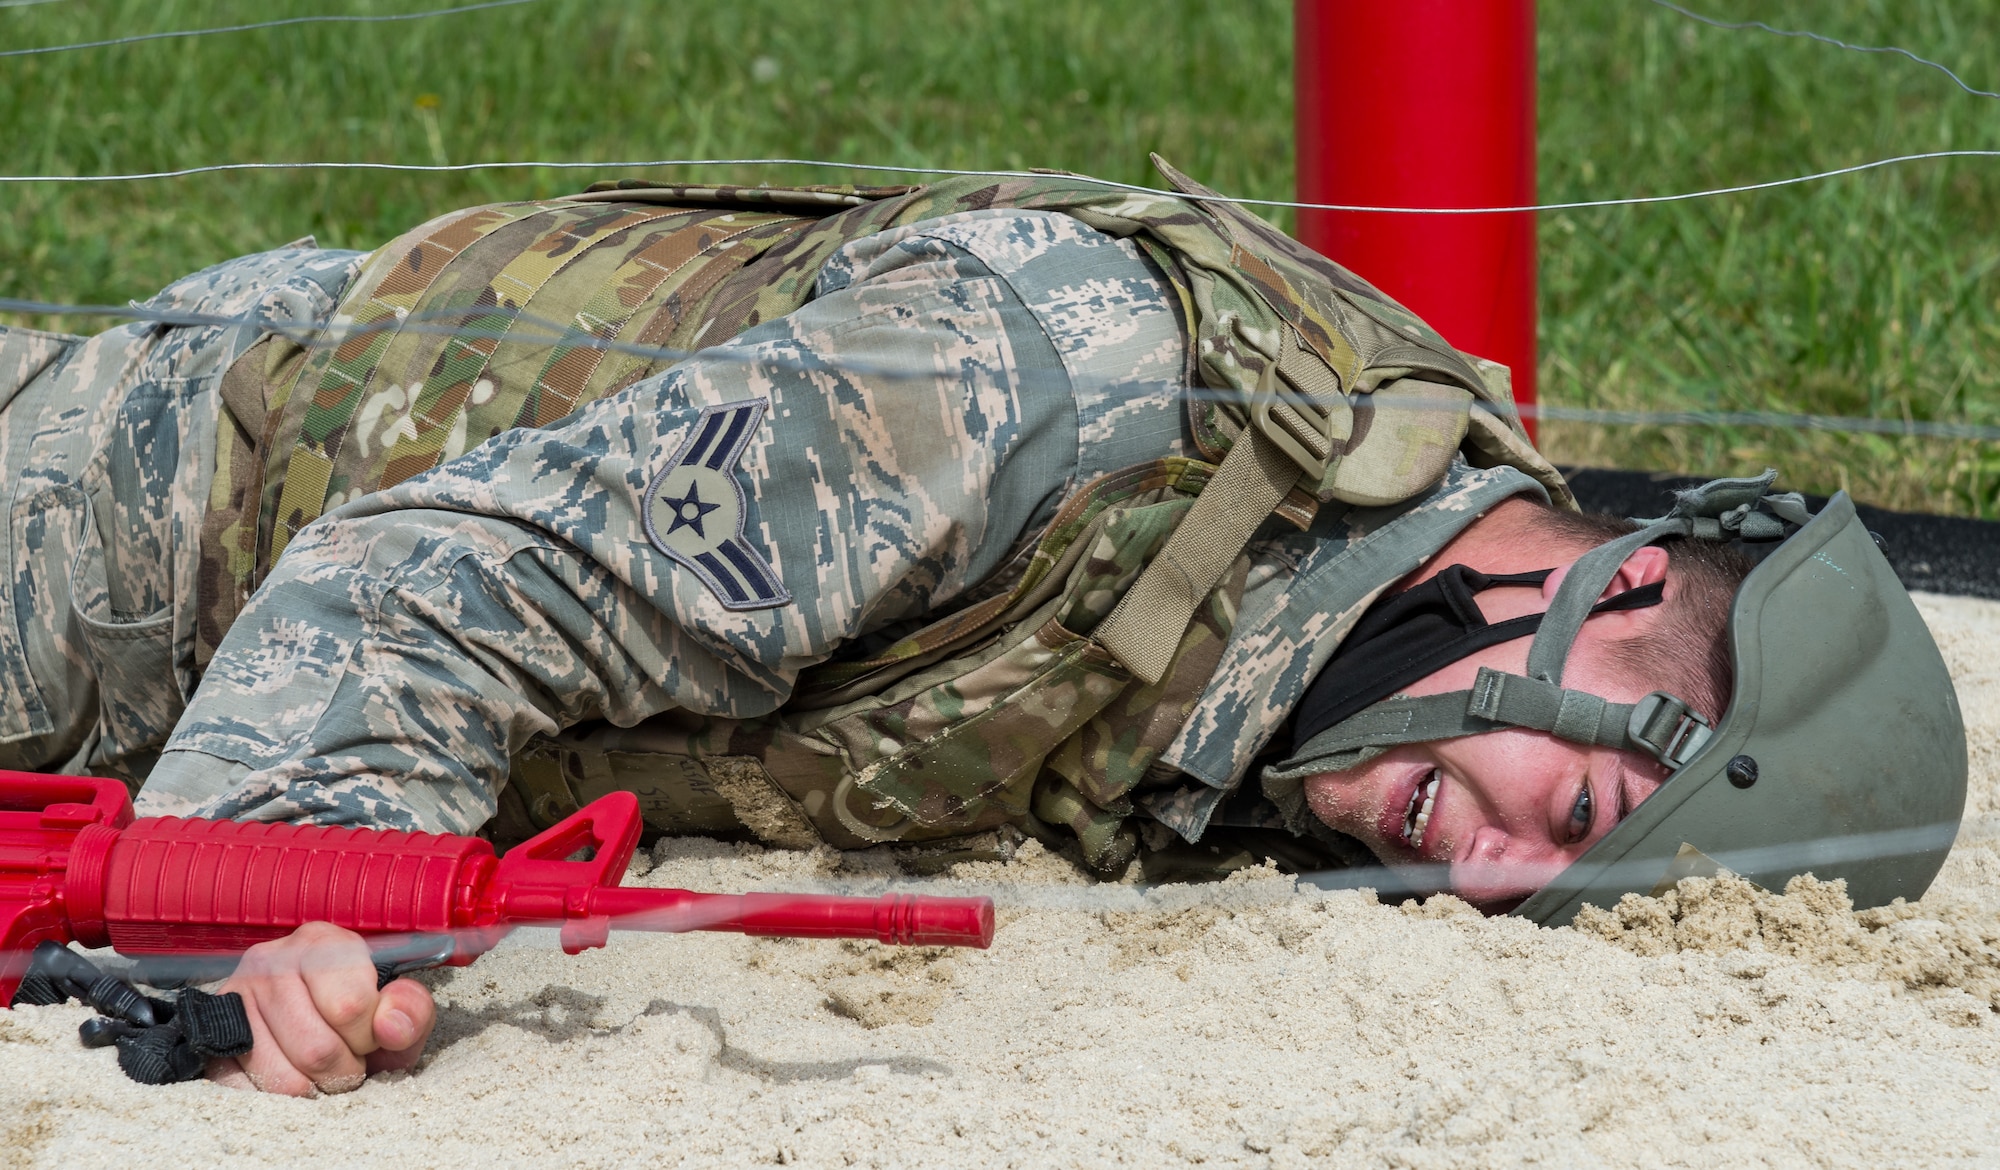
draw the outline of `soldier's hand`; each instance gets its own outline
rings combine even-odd
[[[307,923],[285,938],[253,946],[220,990],[242,995],[254,1039],[253,1051],[241,1057],[210,1061],[207,1078],[226,1085],[297,1096],[352,1091],[369,1073],[411,1067],[419,1058],[435,1022],[435,1006],[428,988],[410,979],[398,979],[378,991],[370,951],[359,934],[325,923]]]

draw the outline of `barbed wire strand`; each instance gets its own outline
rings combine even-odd
[[[1698,22],[1725,30],[1758,30],[1781,37],[1801,38],[1860,53],[1898,55],[1944,74],[1969,95],[2000,99],[2000,92],[1979,89],[1969,84],[1954,71],[1940,62],[1926,58],[1902,47],[1859,45],[1811,31],[1778,28],[1761,21],[1727,21],[1690,10],[1668,0],[1650,0],[1655,4]]]
[[[1665,204],[1790,187],[1912,162],[1956,158],[2000,158],[2000,149],[1955,149],[1904,154],[1798,176],[1671,194],[1504,206],[1434,208],[1325,203],[1190,193],[1061,172],[946,168],[789,158],[739,158],[628,160],[596,162],[547,160],[495,161],[453,164],[421,164],[347,161],[251,162],[215,164],[170,170],[103,175],[0,175],[0,183],[91,183],[140,181],[239,171],[350,170],[426,173],[449,173],[498,169],[629,170],[681,167],[766,166],[805,167],[904,174],[1033,179],[1064,178],[1113,190],[1184,200],[1264,207],[1370,213],[1458,215],[1522,213]]]
[[[185,325],[255,325],[291,335],[296,339],[342,337],[379,328],[498,340],[533,340],[549,344],[612,350],[660,360],[681,361],[688,353],[603,339],[561,324],[517,315],[514,322],[539,326],[535,331],[438,326],[408,319],[369,326],[323,322],[294,324],[186,313],[168,314],[133,306],[72,305],[0,298],[0,311],[48,315],[99,315]],[[357,162],[229,163],[167,171],[104,176],[0,176],[0,182],[116,182],[185,177],[204,173],[274,170],[367,170],[430,173],[515,168],[588,169],[643,169],[692,166],[790,166],[972,177],[1041,178],[1046,172],[963,169],[839,163],[827,160],[765,158],[757,159],[680,159],[602,162],[548,161],[412,164]],[[2000,427],[1915,420],[1761,411],[1639,411],[1532,405],[1522,408],[1523,417],[1601,425],[1717,426],[1801,429],[2000,442]],[[1953,157],[2000,158],[2000,150],[1950,150],[1896,156],[1791,178],[1667,195],[1485,208],[1416,208],[1317,203],[1195,194],[1079,176],[1084,181],[1115,190],[1196,201],[1319,210],[1430,214],[1484,214],[1568,210],[1674,202],[1798,185],[1903,163]],[[526,4],[535,0],[489,0],[480,4],[408,14],[308,16],[211,29],[149,34],[74,45],[0,52],[0,57],[317,22],[370,23],[416,19]],[[1651,1],[1687,17],[1722,29],[1757,28],[1777,35],[1802,37],[1856,51],[1896,53],[1944,72],[1970,93],[2000,98],[1999,94],[1974,89],[1946,67],[1894,46],[1858,46],[1816,33],[1778,29],[1758,21],[1724,22],[1664,0]]]
[[[0,312],[45,316],[69,315],[124,318],[164,325],[225,327],[248,326],[277,333],[310,348],[341,344],[357,336],[386,331],[605,350],[669,362],[686,360],[695,352],[619,341],[517,310],[509,315],[509,328],[474,327],[436,323],[473,315],[487,318],[496,312],[491,306],[420,313],[374,322],[335,320],[288,321],[248,315],[227,315],[156,309],[144,306],[77,305],[0,297]],[[2000,442],[2000,426],[1923,420],[1765,411],[1717,410],[1615,410],[1526,403],[1517,407],[1519,417],[1605,426],[1789,429],[1941,440]],[[799,360],[774,352],[749,353],[712,349],[703,352],[715,360],[733,360],[807,372],[833,372],[873,378],[898,379],[935,377],[933,373],[835,359]],[[1182,387],[1180,393],[1213,395],[1235,402],[1237,394],[1200,387]],[[1374,409],[1396,409],[1405,405],[1392,398],[1370,397],[1367,404]],[[1434,405],[1412,403],[1410,409],[1435,409]]]
[[[161,40],[240,32],[311,23],[387,23],[485,10],[531,3],[536,0],[489,0],[481,3],[445,9],[399,14],[365,15],[332,14],[306,16],[203,29],[166,31],[60,45],[0,51],[0,57],[37,55]],[[2000,92],[1977,89],[1945,65],[1898,46],[1863,46],[1807,30],[1781,29],[1761,21],[1728,21],[1691,10],[1669,0],[1649,0],[1655,4],[1695,21],[1724,30],[1758,30],[1782,37],[1807,39],[1854,52],[1897,55],[1944,74],[1969,95],[2000,99]],[[61,0],[0,0],[0,8],[36,6]]]
[[[316,23],[382,23],[407,21],[529,4],[539,0],[485,0],[482,2],[458,7],[397,14],[363,15],[338,14],[302,16],[229,26],[138,34],[95,41],[0,51],[0,59],[116,46],[150,41],[186,38]]]
[[[786,884],[790,892],[864,896],[904,889],[989,897],[1008,909],[1171,912],[1197,904],[1232,904],[1244,907],[1284,901],[1288,892],[1373,889],[1398,896],[1450,889],[1453,873],[1478,875],[1483,866],[1430,864],[1360,866],[1298,874],[1289,884],[1281,881],[1245,888],[1182,885],[1177,883],[1105,884],[1094,886],[1032,886],[946,877],[842,878],[795,878]],[[1827,835],[1782,844],[1718,851],[1709,857],[1726,872],[1762,874],[1785,870],[1804,871],[1858,861],[1908,857],[1941,852],[1983,839],[1987,817],[1971,816],[1961,821],[1944,821],[1898,829]],[[1593,865],[1568,876],[1595,884],[1650,887],[1670,870],[1672,859],[1655,857]],[[1542,884],[1562,879],[1570,866],[1552,862],[1540,877]],[[1520,876],[1522,869],[1511,867],[1506,876]]]
[[[1763,429],[1792,429],[1916,438],[2000,442],[2000,426],[1872,417],[1760,411],[1651,411],[1580,408],[1537,403],[1520,405],[1519,415],[1544,421],[1573,422],[1607,426],[1698,427],[1747,427]]]
[[[415,173],[447,173],[505,169],[644,169],[703,166],[768,166],[805,167],[919,175],[1010,178],[1044,178],[1048,172],[921,167],[789,158],[675,159],[594,162],[555,160],[493,161],[456,164],[418,164],[351,161],[252,162],[215,164],[170,170],[109,175],[0,175],[0,183],[77,183],[142,181],[241,171],[314,170],[361,170]],[[2000,157],[2000,150],[1957,149],[1904,154],[1786,178],[1669,194],[1506,206],[1431,208],[1326,203],[1187,193],[1084,176],[1073,177],[1109,189],[1204,202],[1293,209],[1394,214],[1505,214],[1653,205],[1756,192],[1821,181],[1905,163],[1943,159]],[[367,16],[332,15],[299,17],[211,29],[147,34],[62,46],[0,51],[6,57],[315,22],[367,23],[418,19],[532,3],[536,0],[488,0],[472,5],[414,13]],[[1969,93],[2000,98],[2000,93],[1978,90],[1943,65],[1896,46],[1862,46],[1807,31],[1779,29],[1759,21],[1731,22],[1710,17],[1666,0],[1650,1],[1690,19],[1724,29],[1758,29],[1778,35],[1804,38],[1860,52],[1897,54],[1941,71]]]

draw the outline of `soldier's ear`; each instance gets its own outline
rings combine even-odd
[[[1618,568],[1597,600],[1601,601],[1636,588],[1662,581],[1666,578],[1669,560],[1667,552],[1658,545],[1648,545],[1635,550]],[[1543,583],[1542,591],[1545,602],[1552,601],[1575,561],[1573,560],[1556,568]]]

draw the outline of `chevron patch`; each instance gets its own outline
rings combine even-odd
[[[735,611],[768,608],[787,604],[792,598],[765,557],[745,539],[745,494],[733,471],[767,408],[767,399],[754,399],[705,408],[691,435],[650,483],[641,511],[645,530],[652,543],[675,562],[695,573],[724,607]]]

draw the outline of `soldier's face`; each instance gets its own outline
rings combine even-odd
[[[1540,888],[1582,854],[1661,784],[1665,770],[1634,753],[1571,744],[1541,732],[1509,730],[1396,749],[1355,770],[1312,777],[1304,786],[1309,806],[1327,824],[1362,841],[1390,866],[1424,866],[1432,874],[1448,872],[1450,889],[1468,901],[1492,911],[1503,911]]]
[[[1664,781],[1666,769],[1640,753],[1579,745],[1536,731],[1512,729],[1394,749],[1356,769],[1311,777],[1304,783],[1308,806],[1327,824],[1362,841],[1388,866],[1425,866],[1432,876],[1447,869],[1452,892],[1488,910],[1505,910],[1537,890],[1590,847]],[[1658,609],[1601,614],[1586,621],[1565,669],[1564,685],[1594,693],[1615,702],[1633,702],[1655,689],[1615,661],[1607,648],[1658,616]],[[1407,688],[1405,694],[1433,694],[1468,689],[1480,665],[1511,673],[1524,673],[1529,641],[1525,639],[1486,649]],[[1479,599],[1491,622],[1545,609],[1559,578],[1544,586],[1490,590]],[[1637,587],[1664,570],[1664,556],[1655,548],[1626,569],[1606,593]]]

